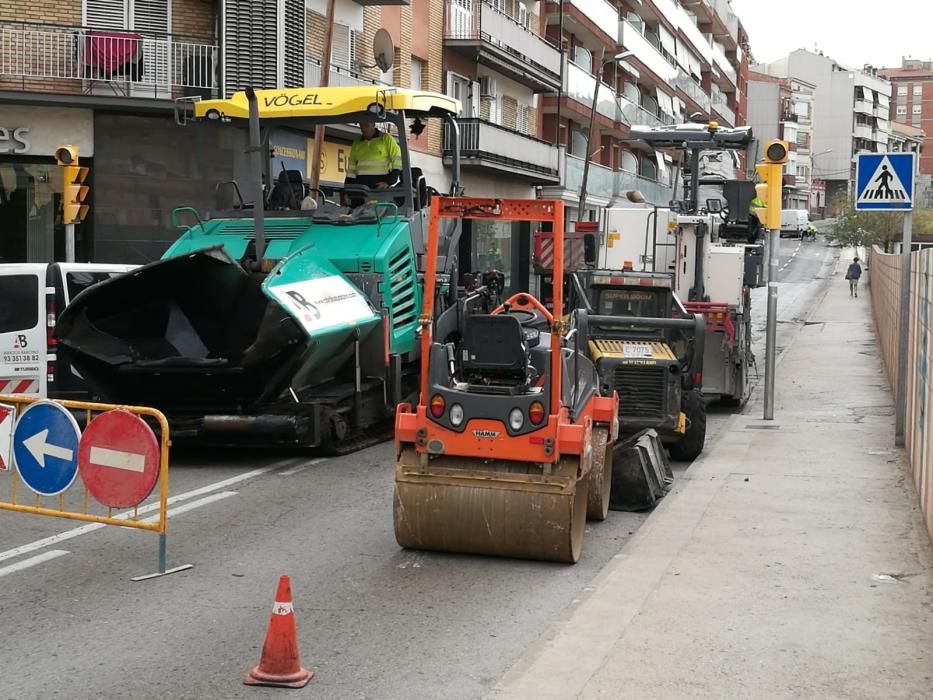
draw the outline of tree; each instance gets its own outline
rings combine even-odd
[[[903,214],[895,212],[864,211],[860,212],[855,210],[853,204],[850,199],[829,235],[844,246],[869,246],[876,245],[880,247],[887,253],[892,252],[892,245],[901,239],[903,232]]]

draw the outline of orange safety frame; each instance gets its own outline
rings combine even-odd
[[[419,400],[419,409],[424,409],[427,402],[428,370],[430,347],[433,340],[433,318],[440,220],[444,218],[461,219],[538,222],[551,223],[555,246],[552,272],[556,291],[549,320],[552,324],[550,339],[550,369],[551,375],[549,405],[550,418],[556,421],[560,410],[561,382],[561,338],[563,334],[562,308],[564,236],[564,206],[561,200],[548,200],[442,197],[431,198],[426,252],[426,264],[422,314],[419,321],[421,329],[421,370]],[[534,298],[529,294],[519,294],[512,298],[523,296],[530,301]]]

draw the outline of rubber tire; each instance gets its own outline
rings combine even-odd
[[[609,442],[609,427],[598,426],[593,429],[591,445],[593,450],[592,465],[587,478],[587,519],[591,521],[603,521],[608,517],[610,498],[612,474],[613,443]]]
[[[682,400],[682,410],[686,415],[687,426],[686,431],[681,440],[669,447],[670,458],[679,461],[691,461],[697,458],[703,451],[706,433],[706,408],[701,392],[695,389],[684,393]]]

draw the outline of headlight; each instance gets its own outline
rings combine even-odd
[[[510,411],[509,418],[509,425],[513,431],[517,431],[521,429],[524,423],[524,416],[520,408],[515,408]]]
[[[453,404],[450,409],[449,417],[452,425],[459,427],[463,423],[464,417],[464,412],[463,407],[459,404]]]

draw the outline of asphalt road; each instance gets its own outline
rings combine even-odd
[[[2,698],[240,698],[284,693],[325,698],[474,698],[483,695],[555,618],[560,616],[645,519],[643,515],[612,512],[607,522],[590,525],[581,561],[574,566],[405,551],[396,545],[391,527],[392,445],[383,444],[350,456],[330,459],[295,453],[175,452],[170,487],[173,499],[168,540],[168,565],[195,564],[191,570],[140,583],[129,578],[156,570],[156,535],[114,527],[91,528],[65,520],[0,511],[0,661]],[[258,660],[279,574],[291,575],[302,663],[317,674],[304,691],[265,690],[240,685],[245,674]],[[839,250],[788,239],[782,240],[779,345],[800,327]],[[754,291],[755,349],[763,373],[764,288]],[[730,417],[713,411],[708,450]],[[11,476],[0,474],[0,499],[8,499]]]

